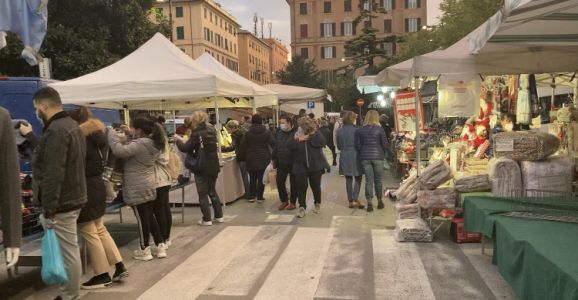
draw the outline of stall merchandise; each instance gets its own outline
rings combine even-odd
[[[419,212],[419,206],[417,203],[411,204],[405,204],[399,203],[394,207],[396,207],[397,215],[397,219],[413,219],[418,218],[420,217]]]
[[[464,226],[464,218],[453,218],[451,223],[450,230],[450,235],[453,241],[457,243],[480,243],[482,239],[482,234],[475,232],[469,232],[465,231]]]
[[[399,188],[396,193],[396,197],[403,203],[406,204],[410,204],[415,202],[417,198],[417,192],[416,194],[417,184],[417,176],[418,175],[414,174],[401,183],[401,184]]]
[[[533,161],[542,160],[555,153],[559,149],[560,141],[556,136],[541,132],[528,131],[524,132],[505,132],[494,134],[494,153],[495,157],[504,157],[518,161]]]
[[[523,161],[521,164],[521,168],[524,192],[527,197],[564,196],[572,195],[572,183],[574,172],[574,163],[571,158],[564,156],[554,156],[544,161],[535,161],[537,162]]]
[[[514,160],[506,158],[494,158],[490,160],[489,167],[489,176],[492,188],[493,195],[499,197],[521,197],[523,193],[522,177],[519,164]]]
[[[488,168],[489,160],[487,159],[467,158],[464,162],[464,166],[463,171],[471,175],[488,174]]]
[[[426,188],[432,190],[449,180],[452,176],[450,167],[442,161],[439,161],[432,164],[423,170],[423,173],[419,179],[420,185],[422,188]]]
[[[424,220],[420,218],[414,219],[401,219],[396,221],[396,226],[394,234],[397,241],[400,242],[433,242],[433,234],[431,230],[427,224]]]
[[[437,209],[454,208],[458,197],[456,190],[453,188],[450,187],[446,188],[438,188],[434,190],[422,190],[418,192],[417,196],[417,200],[420,206],[425,209]]]
[[[454,185],[455,189],[459,192],[465,193],[476,192],[491,191],[491,184],[489,178],[487,174],[480,174],[478,175],[474,175],[462,177],[454,180]]]

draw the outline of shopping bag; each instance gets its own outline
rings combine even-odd
[[[42,263],[41,276],[43,281],[48,285],[62,285],[67,283],[68,279],[59,243],[57,237],[53,228],[47,228],[41,242]]]
[[[275,168],[268,173],[268,177],[270,190],[276,190],[277,188],[276,178],[277,174],[277,170]]]
[[[263,185],[267,185],[269,182],[269,172],[271,172],[274,168],[272,163],[269,163],[269,164],[265,170],[264,173],[262,180]]]

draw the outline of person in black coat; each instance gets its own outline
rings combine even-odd
[[[257,197],[257,201],[261,204],[264,199],[263,196],[264,190],[264,186],[262,181],[265,170],[271,161],[272,155],[271,150],[274,148],[275,144],[274,138],[264,125],[262,125],[262,117],[256,113],[252,118],[252,124],[249,130],[245,135],[241,144],[241,156],[245,158],[250,177],[251,192],[249,202],[253,202],[254,197]]]
[[[213,221],[210,208],[211,204],[214,211],[215,222],[220,223],[224,223],[223,212],[220,199],[216,191],[216,183],[218,175],[220,171],[220,164],[218,154],[218,147],[217,132],[214,126],[208,123],[209,118],[206,112],[200,111],[195,111],[191,117],[191,133],[188,141],[184,142],[180,136],[175,135],[175,141],[178,148],[182,152],[187,153],[187,160],[191,157],[196,157],[202,146],[205,154],[204,166],[202,170],[194,173],[201,211],[203,215],[202,219],[197,223],[202,226],[211,226]]]
[[[69,116],[79,123],[79,127],[86,138],[86,156],[85,169],[87,189],[87,202],[81,210],[77,221],[79,231],[86,242],[95,276],[88,281],[82,284],[82,288],[86,289],[103,288],[112,283],[113,278],[116,281],[128,276],[128,274],[117,246],[105,226],[103,221],[106,205],[106,189],[103,177],[105,158],[108,148],[106,144],[105,125],[100,121],[92,117],[90,111],[84,106],[69,112]],[[112,279],[108,273],[111,265],[115,265],[116,269]]]
[[[280,128],[276,134],[276,142],[273,154],[273,161],[274,165],[277,170],[277,175],[276,180],[279,197],[281,203],[278,210],[291,210],[296,209],[297,195],[297,187],[295,181],[295,176],[291,174],[292,172],[293,156],[288,144],[293,140],[297,130],[293,123],[293,119],[286,115],[284,115],[279,118]],[[288,175],[290,178],[290,195],[288,195],[285,183]]]
[[[322,119],[320,123],[320,127],[319,131],[322,133],[325,138],[327,145],[327,147],[331,150],[333,159],[332,165],[335,166],[337,165],[336,159],[337,157],[336,150],[333,138],[333,127],[326,120]]]
[[[232,142],[230,147],[224,147],[220,150],[223,152],[228,152],[235,151],[236,158],[235,158],[239,166],[240,171],[245,191],[244,198],[250,199],[250,190],[249,177],[246,163],[245,159],[241,154],[241,143],[245,134],[247,130],[241,126],[237,120],[231,120],[227,122],[225,127],[231,136]]]
[[[301,218],[305,216],[306,208],[306,197],[308,181],[313,193],[315,206],[314,212],[319,213],[321,201],[321,178],[323,173],[330,168],[326,160],[322,150],[326,143],[325,138],[316,128],[315,122],[310,117],[303,117],[298,120],[299,128],[293,139],[290,140],[289,147],[292,151],[293,159],[292,173],[296,178],[297,190],[299,205],[300,206],[298,216]]]

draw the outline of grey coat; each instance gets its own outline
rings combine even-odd
[[[336,137],[337,147],[340,151],[339,164],[339,174],[346,176],[360,176],[362,175],[360,163],[355,145],[355,136],[357,129],[354,125],[350,124],[345,124],[344,126],[338,129]]]
[[[154,145],[153,141],[149,138],[138,138],[133,140],[126,144],[121,143],[119,135],[109,129],[108,140],[113,154],[124,161],[123,182],[123,199],[127,205],[132,206],[152,201],[156,198],[156,187],[155,164],[160,151]]]
[[[7,111],[0,106],[0,143],[2,146],[0,148],[0,228],[3,233],[3,245],[6,247],[20,247],[21,243],[22,227],[21,198],[20,190],[21,184],[19,176],[19,158],[15,139],[11,119]]]

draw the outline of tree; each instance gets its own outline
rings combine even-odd
[[[329,83],[324,87],[328,94],[332,96],[333,102],[326,101],[324,106],[326,111],[332,111],[336,109],[340,111],[342,107],[347,110],[355,109],[356,105],[354,101],[362,96],[357,89],[356,81],[351,79],[353,75],[352,71],[348,71],[344,74],[340,74],[336,76],[335,80]]]
[[[279,71],[276,74],[277,77],[281,84],[293,85],[314,88],[321,88],[322,85],[319,76],[319,72],[316,67],[313,60],[307,60],[301,56],[297,55],[299,56],[294,56],[287,66],[285,70]]]
[[[52,58],[53,76],[58,79],[64,80],[77,77],[98,70],[111,64],[132,52],[156,33],[160,32],[166,35],[170,35],[170,27],[166,19],[161,19],[158,24],[151,21],[151,11],[154,0],[51,0],[48,5],[48,28],[46,37],[40,52],[41,56]],[[37,74],[37,68],[28,66],[20,57],[22,46],[15,35],[9,35],[7,48],[0,50],[0,73],[13,76],[29,76]]]
[[[377,18],[377,14],[382,14],[387,12],[379,6],[376,0],[360,0],[358,7],[360,11],[360,15],[353,21],[354,28],[358,28],[360,24],[362,25],[361,34],[345,42],[345,56],[352,60],[352,67],[356,70],[366,65],[365,74],[370,75],[375,74],[379,71],[375,65],[375,61],[379,58],[389,60],[384,49],[380,47],[384,42],[397,43],[397,36],[390,36],[382,38],[377,37],[378,29],[373,27],[373,19]]]

